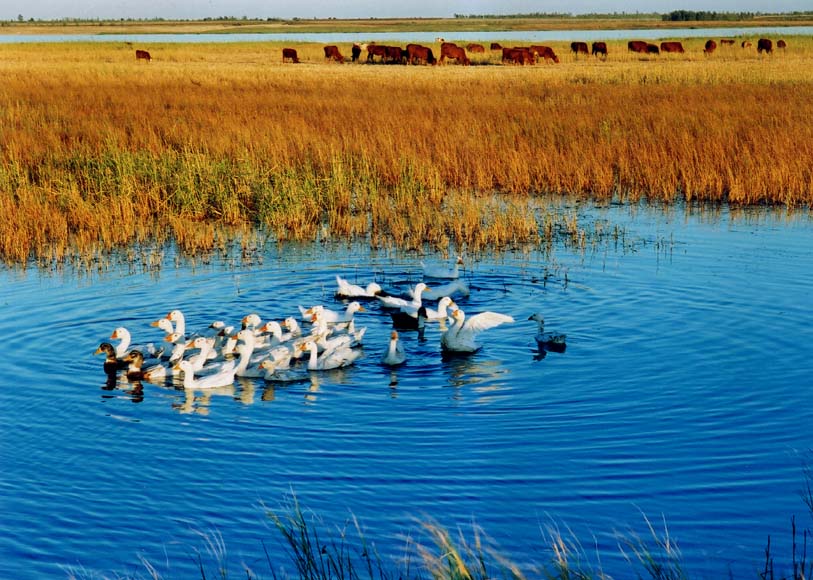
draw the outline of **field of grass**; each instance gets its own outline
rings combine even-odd
[[[123,43],[10,44],[0,46],[0,258],[9,263],[25,263],[29,258],[60,259],[77,247],[109,249],[143,239],[175,237],[189,251],[215,243],[214,224],[240,227],[267,226],[278,240],[367,237],[373,245],[405,248],[494,247],[549,241],[559,232],[582,241],[585,235],[572,215],[556,215],[540,202],[540,194],[628,200],[649,199],[810,206],[813,193],[813,37],[790,37],[788,48],[769,56],[736,47],[702,55],[703,39],[685,40],[686,54],[644,58],[627,52],[625,42],[609,43],[609,59],[574,58],[563,43],[551,44],[562,60],[559,65],[507,66],[493,53],[473,56],[473,66],[393,66],[325,63],[321,45],[294,44],[304,64],[282,64],[280,43],[127,45]],[[149,49],[153,62],[135,61],[134,48]]]

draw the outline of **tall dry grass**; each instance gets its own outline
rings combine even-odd
[[[5,261],[22,262],[32,256],[62,256],[72,244],[108,248],[146,239],[174,237],[191,250],[213,243],[212,225],[266,224],[280,240],[368,236],[374,245],[445,248],[451,245],[498,246],[537,241],[562,228],[551,227],[551,220],[563,221],[536,202],[535,193],[630,199],[725,201],[737,204],[810,205],[813,195],[813,40],[794,39],[786,52],[767,57],[731,48],[704,58],[701,40],[687,41],[687,55],[645,59],[625,52],[625,43],[611,43],[609,60],[575,59],[557,44],[563,63],[533,67],[497,66],[494,55],[484,55],[479,66],[410,67],[325,64],[320,45],[297,45],[304,65],[281,64],[281,44],[151,45],[153,63],[135,62],[133,47],[115,43],[0,46],[0,240],[0,254]]]

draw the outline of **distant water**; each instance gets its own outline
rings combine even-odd
[[[348,43],[362,41],[432,42],[438,37],[460,41],[527,41],[531,42],[552,41],[590,41],[597,40],[717,37],[772,35],[778,36],[813,35],[813,26],[789,26],[785,27],[735,27],[656,29],[598,30],[548,30],[526,31],[466,32],[392,32],[374,33],[364,32],[342,33],[244,33],[222,34],[96,34],[0,35],[0,43],[85,42],[177,43],[279,42]]]
[[[176,264],[170,247],[161,270],[144,272],[137,262],[100,273],[0,270],[0,382],[0,578],[63,577],[69,569],[88,577],[146,574],[141,557],[167,578],[199,578],[197,554],[210,561],[202,534],[223,538],[229,577],[244,577],[243,564],[269,578],[265,548],[277,566],[290,563],[262,507],[277,508],[292,491],[334,531],[355,515],[385,559],[399,555],[406,535],[419,536],[419,520],[432,517],[452,530],[477,523],[508,558],[526,566],[549,557],[540,530],[551,524],[570,530],[614,578],[632,577],[618,550],[617,532],[649,537],[644,516],[678,543],[691,578],[755,578],[769,534],[777,562],[790,556],[790,517],[796,513],[801,527],[810,523],[798,494],[813,445],[813,359],[810,348],[813,224],[808,213],[767,210],[739,213],[668,208],[586,207],[580,221],[600,219],[624,225],[627,235],[583,252],[557,247],[552,255],[531,251],[469,257],[463,275],[472,292],[457,302],[469,315],[489,309],[512,315],[517,321],[485,332],[483,349],[473,356],[446,360],[440,354],[438,324],[431,325],[422,340],[413,332],[402,332],[409,361],[393,371],[378,364],[391,329],[390,317],[374,303],[356,319],[366,329],[364,357],[353,367],[284,386],[247,379],[209,394],[150,384],[106,383],[96,348],[120,324],[130,329],[136,342],[160,341],[162,333],[148,324],[178,307],[194,330],[220,319],[236,326],[247,312],[278,320],[311,303],[342,308],[332,297],[336,275],[398,291],[421,280],[420,260],[443,263],[443,257],[368,251],[365,247],[317,244],[262,247],[252,263],[216,258]],[[550,331],[567,334],[566,352],[539,353],[529,314],[543,312]]]

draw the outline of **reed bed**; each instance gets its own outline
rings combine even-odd
[[[327,64],[320,45],[297,45],[303,65],[281,64],[281,43],[150,45],[153,63],[135,62],[133,47],[122,43],[7,45],[0,47],[0,254],[10,264],[35,258],[59,259],[75,249],[107,249],[149,239],[175,239],[188,251],[214,246],[216,227],[264,226],[278,241],[368,237],[373,246],[444,250],[454,246],[478,249],[548,241],[559,231],[584,244],[586,233],[571,232],[573,217],[548,210],[538,194],[567,195],[598,199],[692,201],[810,206],[813,196],[813,39],[793,37],[786,50],[767,57],[735,46],[704,57],[701,38],[685,42],[685,56],[641,57],[626,52],[624,43],[610,43],[608,61],[572,57],[564,44],[553,45],[563,61],[558,65],[502,66],[490,52],[470,67]]]

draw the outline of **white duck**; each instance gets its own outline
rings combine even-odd
[[[221,387],[230,385],[234,382],[236,365],[235,361],[229,361],[230,364],[223,365],[216,373],[210,374],[197,379],[195,378],[192,363],[188,360],[183,360],[176,364],[176,368],[183,371],[183,385],[184,389],[204,389]]]
[[[448,268],[444,266],[431,265],[427,265],[421,262],[423,273],[425,277],[448,279],[455,279],[459,278],[459,267],[464,263],[461,256],[457,256],[452,268]]]
[[[316,371],[319,370],[330,370],[348,366],[361,356],[361,351],[352,349],[348,347],[342,347],[329,351],[324,352],[321,356],[318,355],[316,342],[312,341],[307,341],[298,348],[309,351],[310,355],[307,365],[308,370]]]
[[[476,340],[478,333],[505,323],[514,322],[514,319],[510,316],[494,312],[487,311],[474,315],[467,319],[464,312],[459,309],[452,311],[453,324],[441,335],[441,346],[443,350],[450,352],[457,352],[470,353],[478,350],[482,347]]]
[[[336,280],[338,288],[335,294],[338,298],[360,298],[371,299],[376,297],[382,290],[381,286],[375,282],[371,282],[365,287],[353,284],[337,275]]]
[[[417,310],[422,304],[422,294],[427,289],[427,285],[422,282],[416,285],[411,300],[406,300],[406,299],[394,296],[377,296],[383,308],[400,309],[406,306],[413,306],[417,312]]]
[[[391,336],[388,348],[381,360],[382,364],[390,366],[396,366],[402,364],[406,361],[406,354],[402,343],[400,342],[398,332],[393,330]]]
[[[422,294],[422,298],[426,300],[438,300],[445,296],[453,297],[456,293],[465,297],[470,295],[470,291],[468,286],[464,280],[457,279],[442,285],[434,285],[430,288],[426,288]],[[414,296],[415,289],[411,287],[406,291],[410,297]]]

